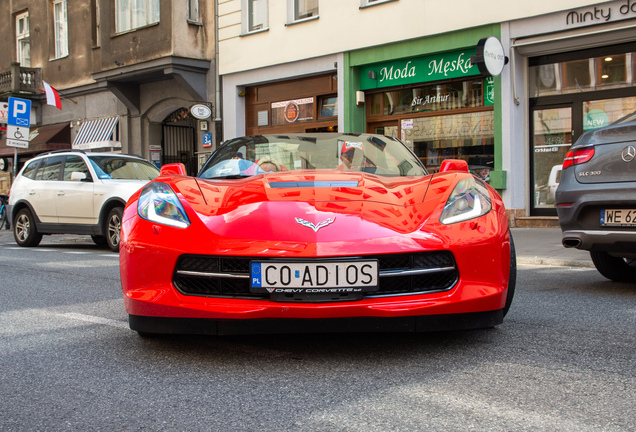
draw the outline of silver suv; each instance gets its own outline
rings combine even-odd
[[[577,140],[565,157],[559,186],[556,193],[556,206],[562,233],[562,244],[566,247],[588,250],[596,268],[606,278],[618,281],[636,282],[636,117],[632,115],[606,127],[587,132]]]
[[[96,244],[109,247],[112,251],[118,251],[121,220],[125,203],[131,195],[145,184],[159,175],[159,171],[153,164],[139,157],[109,153],[85,153],[81,151],[58,151],[40,155],[28,161],[13,182],[9,199],[9,213],[11,217],[14,237],[18,245],[27,247],[38,246],[44,234],[89,234]]]

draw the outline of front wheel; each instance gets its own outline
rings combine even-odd
[[[621,282],[636,282],[636,259],[627,259],[611,256],[609,253],[601,251],[591,251],[590,254],[593,262],[597,270],[605,277],[611,280]]]
[[[21,209],[15,217],[13,230],[15,242],[19,245],[25,247],[33,247],[38,245],[42,239],[42,235],[37,230],[34,217],[28,209]]]
[[[106,240],[108,246],[112,251],[117,252],[119,251],[120,242],[120,238],[121,224],[123,213],[123,209],[120,207],[115,207],[109,211],[105,224],[105,228]]]

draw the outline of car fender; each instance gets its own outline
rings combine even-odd
[[[28,201],[22,199],[17,201],[12,205],[7,207],[9,211],[8,215],[10,218],[11,224],[13,225],[15,215],[21,210],[25,208],[29,209],[35,220],[36,224],[36,228],[39,228],[40,224],[42,223],[39,218],[32,206]]]

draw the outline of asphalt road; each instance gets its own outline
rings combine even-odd
[[[504,323],[492,330],[425,334],[363,334],[215,337],[173,337],[145,340],[128,330],[119,281],[117,255],[85,243],[44,243],[40,248],[22,249],[9,241],[0,241],[0,431],[625,431],[634,430],[636,390],[636,285],[608,282],[593,269],[520,265],[516,299]]]

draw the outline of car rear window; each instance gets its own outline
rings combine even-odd
[[[37,168],[40,163],[40,160],[36,160],[29,163],[23,171],[22,176],[30,179],[33,180],[35,179],[35,175]]]
[[[38,168],[35,179],[38,180],[51,181],[55,181],[59,180],[60,169],[62,164],[63,156],[57,156],[53,157],[49,157],[42,161]]]

